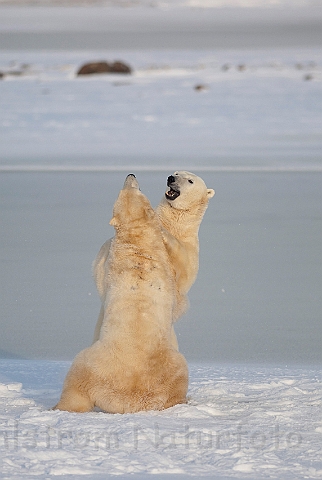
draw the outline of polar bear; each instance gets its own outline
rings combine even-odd
[[[199,239],[198,235],[200,225],[208,205],[209,200],[214,196],[215,192],[213,189],[209,189],[201,178],[191,172],[183,171],[178,171],[167,178],[167,189],[164,197],[156,210],[158,216],[163,227],[162,232],[164,241],[171,263],[174,267],[176,274],[176,282],[179,293],[182,296],[181,303],[187,305],[188,301],[186,296],[192,285],[196,279],[199,267]]]
[[[109,413],[131,413],[143,410],[161,410],[179,403],[185,403],[188,384],[188,368],[184,357],[171,345],[171,331],[176,298],[175,276],[162,238],[160,222],[149,201],[140,191],[134,175],[129,175],[115,203],[111,223],[117,232],[110,245],[108,260],[108,288],[106,294],[104,315],[99,339],[90,347],[80,352],[76,357],[66,377],[61,397],[55,408],[72,412],[89,412],[96,406]]]
[[[187,294],[195,280],[199,269],[199,240],[198,235],[199,227],[210,200],[215,194],[214,189],[208,189],[202,179],[193,173],[185,171],[177,171],[168,177],[167,182],[168,187],[163,198],[156,211],[161,223],[163,239],[172,265],[176,273],[178,298],[173,320],[175,321],[186,311],[188,304]],[[108,287],[109,277],[106,266],[108,262],[109,252],[112,239],[108,239],[102,246],[93,264],[93,275],[102,303],[100,313],[95,328],[93,342],[98,340],[104,316],[104,301]],[[178,345],[174,329],[172,329],[172,338],[173,346],[178,349]]]

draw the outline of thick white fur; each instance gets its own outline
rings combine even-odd
[[[187,294],[195,280],[199,269],[199,241],[198,234],[200,224],[208,205],[209,200],[215,194],[214,190],[207,188],[203,180],[192,172],[178,171],[173,174],[177,187],[180,191],[180,196],[172,201],[164,196],[156,210],[162,226],[162,235],[169,257],[170,262],[175,271],[176,279],[177,305],[174,311],[173,321],[177,320],[187,308],[188,304]],[[104,305],[110,277],[107,267],[112,238],[103,244],[93,264],[93,274],[102,304],[94,334],[94,343],[99,337],[104,315]],[[173,347],[179,348],[173,327],[171,333]]]
[[[186,395],[188,384],[188,371],[185,359],[172,345],[171,340],[172,321],[177,299],[174,272],[162,238],[160,222],[149,201],[139,190],[135,177],[128,176],[115,204],[111,224],[115,227],[116,233],[110,244],[109,253],[106,265],[106,289],[104,303],[104,315],[99,338],[92,346],[80,352],[76,357],[65,379],[61,398],[55,408],[75,412],[86,412],[96,406],[107,412],[114,413],[125,413],[151,409],[160,410],[186,401]]]
[[[208,205],[209,199],[213,197],[216,192],[212,189],[208,189],[202,179],[193,173],[184,171],[178,171],[173,174],[175,181],[176,188],[180,191],[180,196],[173,200],[170,200],[164,197],[156,210],[158,216],[163,227],[162,232],[164,241],[171,263],[174,267],[176,274],[176,282],[177,288],[181,297],[181,303],[187,305],[188,300],[186,296],[192,285],[196,279],[199,267],[199,239],[198,234],[200,225]]]

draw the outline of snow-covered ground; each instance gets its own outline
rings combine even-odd
[[[266,0],[186,0],[166,1],[134,1],[88,2],[86,6],[77,7],[78,2],[66,2],[64,7],[58,7],[59,2],[38,1],[29,6],[28,2],[3,2],[0,17],[0,70],[4,75],[1,81],[0,120],[0,163],[56,163],[62,158],[93,166],[102,156],[104,165],[124,164],[129,157],[142,157],[141,163],[157,163],[151,158],[194,161],[197,157],[199,165],[261,164],[269,158],[271,163],[282,159],[286,165],[302,162],[307,166],[321,164],[322,65],[321,48],[322,9],[320,0]],[[77,78],[76,72],[85,61],[122,59],[133,67],[133,76],[104,75],[88,78]]]
[[[113,415],[100,412],[77,414],[48,410],[59,398],[61,383],[69,364],[65,362],[26,362],[2,360],[0,364],[0,416],[1,422],[0,449],[3,462],[1,479],[36,478],[54,478],[70,475],[77,479],[87,475],[93,478],[105,478],[109,475],[136,474],[160,474],[156,478],[168,478],[166,474],[177,474],[172,477],[209,476],[216,478],[245,478],[250,479],[273,478],[290,479],[321,478],[322,472],[321,447],[322,435],[321,404],[322,398],[321,374],[318,369],[285,368],[223,365],[190,365],[189,403],[160,412],[152,412],[127,415]]]
[[[73,158],[74,163],[92,166],[98,163],[112,166],[131,163],[130,158],[141,157],[140,163],[153,165],[156,158],[172,159],[172,166],[179,160],[191,165],[197,159],[200,166],[245,165],[275,163],[289,165],[321,166],[322,57],[320,49],[290,49],[267,51],[186,51],[180,50],[154,51],[36,52],[0,52],[0,69],[5,75],[1,81],[0,116],[0,164],[53,164]],[[133,67],[134,73],[128,76],[104,75],[82,78],[76,76],[77,69],[85,62],[93,60],[113,61],[120,58]]]

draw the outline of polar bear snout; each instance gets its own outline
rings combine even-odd
[[[167,180],[167,186],[170,186],[170,184],[175,183],[176,180],[174,176],[172,175],[170,175]]]
[[[125,189],[130,188],[134,188],[139,189],[139,185],[135,175],[131,173],[126,177],[123,188]]]

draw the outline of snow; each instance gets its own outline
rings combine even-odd
[[[2,165],[20,164],[23,157],[23,164],[63,163],[58,159],[65,157],[77,157],[79,165],[95,166],[102,163],[97,157],[106,158],[103,163],[115,166],[114,158],[142,157],[136,165],[149,164],[155,155],[172,158],[172,165],[181,157],[200,158],[200,166],[210,167],[236,165],[263,165],[270,158],[279,156],[284,167],[297,164],[321,168],[321,145],[322,75],[321,52],[318,48],[263,51],[160,51],[32,52],[0,52],[0,71],[7,73],[1,83],[2,94],[0,102],[0,156]],[[104,59],[111,61],[120,58],[133,66],[134,74],[127,76],[105,75],[82,78],[76,76],[77,69],[87,61]],[[204,91],[196,91],[196,85],[205,85]]]
[[[5,74],[1,81],[0,118],[0,163],[8,172],[8,165],[41,166],[50,164],[50,169],[77,163],[79,167],[118,166],[127,162],[139,167],[155,167],[156,151],[161,159],[171,159],[174,165],[184,157],[193,166],[196,157],[200,166],[211,168],[236,166],[296,169],[305,166],[314,171],[321,169],[321,146],[322,74],[320,33],[322,20],[321,2],[308,0],[282,0],[154,1],[137,0],[133,1],[89,2],[64,2],[65,8],[55,1],[23,2],[2,2],[0,20],[0,71]],[[84,62],[95,60],[117,60],[124,60],[134,68],[134,74],[130,76],[103,75],[90,78],[78,78],[75,73]]]
[[[0,414],[1,422],[0,448],[3,460],[2,478],[15,478],[29,476],[36,478],[54,478],[60,475],[73,475],[76,479],[87,475],[158,474],[180,474],[188,476],[206,476],[255,479],[264,478],[321,478],[322,464],[320,456],[322,424],[320,410],[322,397],[321,374],[318,368],[309,368],[190,364],[189,402],[160,412],[142,412],[137,414],[115,415],[97,411],[83,415],[49,410],[59,398],[62,380],[70,364],[66,362],[1,360]]]

